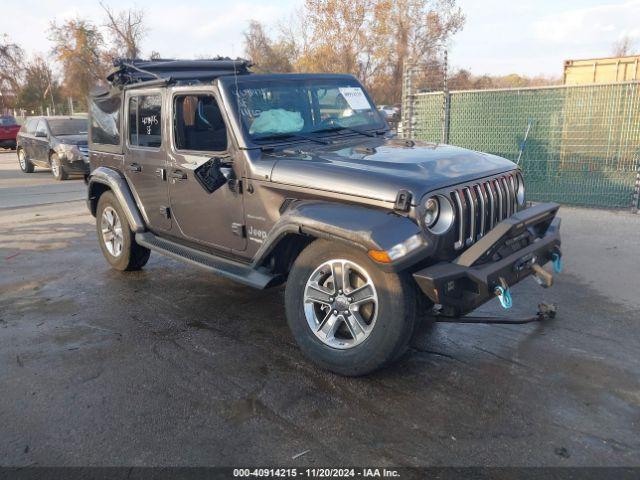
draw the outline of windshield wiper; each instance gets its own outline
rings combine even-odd
[[[337,127],[332,127],[318,130],[314,130],[313,133],[333,132],[344,131],[348,131],[356,133],[370,137],[376,137],[380,133],[379,129],[374,132],[370,132],[350,127],[342,126],[335,126]]]
[[[259,137],[254,139],[255,141],[268,140],[283,140],[289,138],[294,138],[312,141],[318,143],[326,145],[331,143],[329,141],[315,137],[296,133],[283,133],[281,134],[275,134],[264,136]]]

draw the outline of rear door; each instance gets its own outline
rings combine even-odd
[[[48,165],[49,159],[48,155],[49,153],[49,130],[45,119],[41,118],[38,122],[33,136],[31,141],[32,145],[31,147],[32,151],[32,159],[43,165]],[[37,136],[39,135],[45,135],[43,136]]]
[[[28,118],[25,123],[21,129],[18,135],[18,143],[24,150],[25,154],[28,158],[32,158],[32,137],[36,127],[37,123],[37,119]]]
[[[126,99],[125,114],[127,135],[125,144],[124,167],[125,176],[133,190],[141,206],[148,225],[152,231],[170,231],[172,224],[169,208],[168,191],[168,185],[166,179],[166,155],[165,151],[166,135],[163,129],[162,117],[163,113],[163,90],[142,90],[128,93]]]
[[[174,234],[178,233],[184,238],[221,251],[243,251],[246,247],[242,194],[238,180],[240,176],[229,152],[229,137],[225,120],[216,95],[213,89],[200,91],[175,89],[169,103],[172,110],[171,141],[168,173],[171,208],[175,223]],[[214,161],[221,166],[220,184],[213,186],[205,174]]]

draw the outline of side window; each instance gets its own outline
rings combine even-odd
[[[35,132],[38,133],[42,133],[46,134],[47,133],[47,129],[45,121],[41,119],[38,123]]]
[[[227,150],[227,130],[219,107],[215,98],[211,95],[201,94],[203,95],[179,95],[174,97],[174,115],[173,124],[176,149],[209,152],[219,152]]]
[[[92,143],[107,145],[120,145],[120,110],[121,100],[119,95],[105,98],[92,98],[90,103],[91,135],[91,139]]]
[[[33,134],[35,131],[36,126],[37,122],[37,119],[32,118],[27,120],[27,121],[23,127],[23,131],[28,134]]]
[[[149,95],[147,96],[141,96],[131,97],[129,101],[129,142],[131,146],[150,147],[157,148],[161,146],[161,117],[162,119],[161,99],[161,95]]]
[[[133,146],[137,146],[138,144],[137,124],[138,104],[138,97],[131,97],[129,100],[128,110],[129,114],[129,123],[128,121],[129,129],[129,144]]]

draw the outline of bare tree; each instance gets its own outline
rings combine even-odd
[[[245,54],[251,59],[255,66],[254,69],[263,72],[290,72],[292,69],[291,61],[293,56],[290,47],[284,40],[272,41],[266,33],[262,24],[258,21],[252,20],[247,31],[244,34],[244,44]]]
[[[632,55],[632,52],[635,48],[635,41],[628,35],[624,35],[612,45],[612,54],[617,57]]]
[[[350,73],[356,75],[373,93],[376,99],[385,103],[394,103],[400,101],[404,63],[408,60],[427,69],[441,69],[440,55],[449,39],[462,28],[465,19],[455,0],[305,0],[302,9],[290,18],[281,29],[280,39],[272,40],[259,22],[252,22],[245,34],[245,50],[259,68],[271,71],[286,71],[290,68],[296,71]]]
[[[19,106],[28,110],[35,112],[43,112],[49,105],[55,112],[55,107],[62,102],[60,87],[58,80],[54,74],[50,65],[44,57],[37,56],[26,65],[24,83],[20,91],[18,98]]]
[[[4,108],[9,107],[19,90],[24,72],[24,51],[16,44],[11,42],[5,34],[0,40],[0,105]]]
[[[114,46],[114,56],[124,57],[130,59],[135,59],[139,57],[141,53],[141,43],[146,34],[146,29],[144,24],[145,12],[142,10],[130,8],[123,11],[115,12],[101,1],[100,4],[106,15],[107,20],[105,26],[110,34],[110,38]]]

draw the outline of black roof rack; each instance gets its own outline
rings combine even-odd
[[[231,59],[227,57],[218,57],[213,59],[191,60],[183,60],[163,59],[159,60],[121,59],[114,61],[114,69],[107,75],[107,79],[112,86],[119,87],[156,80],[163,80],[167,82],[184,83],[198,83],[210,81],[220,76],[233,75],[245,75],[250,73],[249,68],[252,64],[246,59]]]

